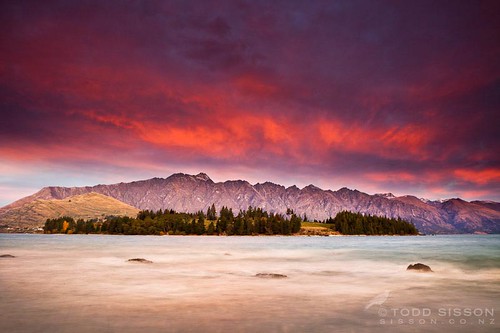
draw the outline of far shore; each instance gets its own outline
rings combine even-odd
[[[393,235],[389,234],[383,235],[367,235],[363,234],[355,235],[346,235],[337,233],[323,234],[306,234],[300,233],[288,235],[280,235],[282,234],[272,235],[259,234],[253,235],[196,235],[192,234],[186,235],[171,235],[167,234],[161,235],[150,234],[142,235],[111,234],[99,233],[93,233],[87,234],[83,233],[77,234],[72,234],[56,233],[50,234],[41,232],[19,231],[8,231],[0,230],[0,234],[19,234],[46,235],[70,236],[79,235],[84,235],[107,236],[144,236],[167,237],[184,237],[188,236],[195,237],[383,237],[392,236],[397,237],[420,236],[435,236],[435,234],[429,235],[424,234],[414,235]],[[454,234],[441,234],[444,235],[456,235]]]

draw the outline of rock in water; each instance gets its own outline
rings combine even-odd
[[[276,279],[287,278],[287,275],[274,273],[259,273],[254,276],[261,278],[269,278]]]
[[[133,259],[128,259],[128,262],[134,262],[145,263],[149,264],[154,262],[151,261],[143,258],[131,258]]]
[[[415,263],[417,264],[410,264],[407,268],[407,270],[414,270],[420,272],[433,272],[431,268],[428,266],[424,264],[420,263]]]
[[[2,254],[1,256],[0,254],[0,258],[15,258],[15,256],[8,254]]]

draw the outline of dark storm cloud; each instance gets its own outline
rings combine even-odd
[[[1,93],[2,102],[1,144],[9,159],[15,160],[14,146],[20,157],[27,150],[34,161],[38,151],[48,161],[60,143],[63,153],[53,157],[59,159],[65,154],[82,162],[91,158],[92,163],[114,163],[109,159],[99,160],[99,156],[112,155],[117,162],[126,163],[127,154],[142,156],[151,165],[200,165],[200,169],[242,166],[266,170],[286,170],[286,174],[332,175],[359,180],[358,186],[402,188],[385,175],[400,175],[410,188],[424,184],[431,196],[453,183],[455,193],[480,193],[496,197],[500,179],[498,141],[500,50],[498,39],[500,7],[496,1],[314,1],[127,1],[113,2],[91,1],[21,1],[1,4]]]

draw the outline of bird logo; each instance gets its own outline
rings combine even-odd
[[[386,302],[390,295],[390,291],[388,290],[387,290],[382,293],[376,296],[372,299],[370,301],[365,307],[365,311],[369,310],[372,306],[377,305],[379,305],[380,306]]]

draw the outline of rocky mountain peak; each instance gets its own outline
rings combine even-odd
[[[388,192],[390,193],[381,193],[375,194],[376,196],[383,197],[389,199],[393,199],[397,197],[392,193]]]
[[[211,178],[205,173],[202,172],[198,173],[195,177],[196,179],[204,181],[212,181]]]
[[[321,191],[323,190],[318,187],[312,184],[310,184],[308,185],[307,186],[303,188],[303,190],[308,191]]]

